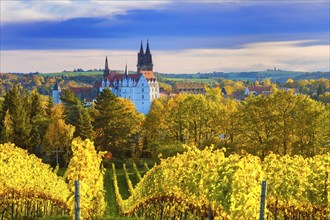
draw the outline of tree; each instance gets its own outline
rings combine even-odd
[[[318,88],[317,89],[317,94],[318,98],[320,95],[324,95],[326,90],[324,86],[325,85],[319,84]]]
[[[264,86],[271,86],[272,84],[271,80],[267,78],[268,79],[265,79],[262,81]]]
[[[240,102],[231,99],[227,99],[224,105],[219,106],[218,114],[220,119],[219,119],[218,123],[221,124],[221,128],[219,128],[220,132],[220,137],[222,140],[220,143],[219,147],[225,147],[229,153],[233,153],[234,152],[239,153],[237,149],[237,145],[239,144],[239,138],[240,130],[239,128],[241,124],[240,117],[239,115],[241,107],[242,107]]]
[[[208,100],[204,95],[193,95],[181,94],[169,99],[168,102],[155,101],[152,106],[150,111],[146,118],[146,120],[144,128],[148,143],[155,147],[164,144],[176,146],[179,143],[184,143],[194,145],[199,148],[203,148],[207,144],[216,137],[219,137],[221,124],[219,124],[220,117],[219,113],[219,109],[221,97],[219,89],[214,89],[220,94],[215,94],[210,90],[207,92],[212,93],[208,96]]]
[[[281,90],[268,96],[260,96],[248,99],[243,105],[240,111],[241,126],[239,126],[240,134],[239,147],[253,154],[257,154],[263,158],[266,155],[271,151],[277,154],[283,155],[287,154],[292,155],[299,154],[305,156],[312,156],[320,152],[329,152],[329,112],[324,105],[315,101],[304,95],[294,95],[292,91],[288,92]]]
[[[40,94],[38,93],[36,89],[34,89],[31,94],[29,98],[30,106],[30,122],[32,127],[30,137],[31,135],[31,140],[30,142],[31,146],[35,148],[41,145],[43,136],[49,124],[49,120],[46,116],[45,108],[43,107]],[[32,152],[37,154],[40,152]]]
[[[13,138],[13,125],[12,118],[8,109],[7,111],[4,118],[3,124],[2,135],[5,143],[6,142],[12,142]]]
[[[31,94],[30,97],[30,118],[33,119],[35,117],[39,117],[37,116],[44,117],[45,115],[45,110],[42,104],[40,95],[36,89],[34,89]]]
[[[205,87],[206,94],[206,98],[209,100],[211,100],[215,102],[219,103],[221,102],[223,98],[221,94],[221,89],[218,87],[215,88]]]
[[[180,94],[170,99],[169,100],[166,107],[166,113],[167,111],[166,118],[166,122],[168,130],[169,130],[170,140],[174,140],[180,142],[180,143],[184,143],[187,138],[187,133],[186,135],[188,125],[186,120],[187,116],[185,115],[186,111],[184,104],[184,101],[187,95],[185,94]]]
[[[54,102],[51,96],[49,96],[46,107],[45,111],[46,113],[46,115],[49,119],[52,115],[52,109],[54,106]]]
[[[129,100],[125,100],[118,98],[109,90],[105,89],[97,96],[95,106],[96,113],[93,122],[95,133],[95,143],[98,148],[104,150],[110,151],[116,157],[124,157],[129,156],[133,151],[136,144],[138,132],[140,131],[141,119],[133,104]]]
[[[93,125],[92,127],[91,119],[89,113],[86,109],[82,109],[80,112],[79,119],[79,126],[77,126],[76,135],[81,137],[83,140],[88,139],[93,140],[94,136]]]
[[[20,90],[17,85],[14,85],[13,89],[8,92],[5,97],[2,108],[2,122],[3,124],[4,118],[7,114],[7,109],[10,116],[12,123],[11,122],[12,128],[12,136],[9,141],[3,135],[1,139],[3,143],[10,141],[14,143],[22,148],[29,150],[30,152],[35,150],[30,147],[30,138],[31,126],[29,114],[30,114],[30,110],[27,103],[28,102],[25,90],[21,91]],[[10,128],[5,128],[8,129]]]
[[[80,138],[85,139],[87,138],[91,140],[93,139],[93,129],[88,111],[83,107],[82,103],[78,97],[70,90],[65,90],[64,95],[60,97],[65,106],[66,123],[73,125],[76,129],[74,135],[74,137],[82,137]]]
[[[160,99],[155,99],[152,104],[149,112],[147,116],[143,125],[144,142],[145,148],[145,152],[152,155],[156,153],[157,148],[169,141],[168,135],[168,129],[165,121],[166,119],[166,110],[164,106],[164,105]]]
[[[64,110],[62,104],[58,104],[52,108],[52,113],[51,120],[49,125],[43,138],[43,149],[47,154],[52,156],[56,156],[56,164],[59,164],[59,153],[64,154],[64,158],[67,162],[71,155],[70,146],[73,138],[73,134],[75,130],[75,127],[71,125],[65,123],[63,114]]]

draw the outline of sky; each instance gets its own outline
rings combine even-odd
[[[160,0],[156,1],[142,0],[131,1],[95,0],[0,0],[0,35],[0,72],[59,72],[64,70],[104,68],[105,57],[108,57],[110,69],[123,70],[127,62],[129,70],[136,71],[137,55],[142,40],[144,49],[148,40],[154,63],[154,71],[164,73],[230,72],[251,71],[261,71],[274,68],[295,71],[330,71],[330,2],[319,0],[279,0],[275,1],[259,0],[218,0],[198,1],[178,0],[174,1]]]

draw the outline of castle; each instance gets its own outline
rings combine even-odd
[[[149,112],[151,104],[153,100],[159,97],[159,86],[157,80],[153,71],[153,66],[152,57],[149,46],[149,42],[147,42],[146,51],[144,52],[142,40],[140,50],[138,54],[137,65],[137,74],[129,74],[126,65],[124,74],[120,74],[114,71],[110,71],[108,64],[108,60],[106,56],[102,85],[99,89],[100,93],[106,88],[110,89],[117,97],[127,98],[131,100],[134,104],[137,110],[141,113],[147,114]]]

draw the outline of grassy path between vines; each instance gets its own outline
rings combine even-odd
[[[136,220],[139,218],[136,218],[120,217],[118,212],[115,194],[114,191],[113,182],[112,171],[111,169],[107,169],[105,174],[104,181],[104,186],[106,191],[105,198],[107,203],[107,207],[105,212],[104,219],[111,220],[123,220],[128,219],[132,220]],[[128,192],[125,178],[123,174],[123,170],[121,169],[116,169],[117,174],[117,178],[120,192],[124,200],[125,199],[129,197],[129,192]]]

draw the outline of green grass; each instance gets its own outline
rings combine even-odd
[[[107,206],[104,215],[103,220],[137,220],[141,218],[129,217],[123,217],[119,215],[117,207],[113,184],[112,169],[108,168],[105,173],[104,178],[104,187],[106,191],[105,195],[105,199],[107,203]],[[117,167],[116,170],[119,189],[123,199],[127,199],[130,195],[127,188],[127,184],[124,175],[122,167]],[[138,179],[136,175],[132,166],[128,166],[127,170],[129,175],[129,177],[132,182],[134,188],[138,182]],[[70,216],[45,216],[44,218],[40,218],[40,220],[67,220],[71,219]],[[147,171],[143,167],[137,167],[142,177]],[[62,175],[65,171],[65,169],[60,169],[58,173]]]
[[[115,217],[119,216],[118,210],[117,208],[115,195],[113,185],[112,169],[107,169],[105,174],[104,181],[104,187],[106,191],[105,198],[107,205],[104,216]]]
[[[161,80],[167,82],[165,81],[180,82],[193,82],[208,83],[214,83],[218,81],[215,79],[207,79],[191,78],[164,78]]]
[[[104,185],[106,192],[105,198],[107,203],[107,205],[103,219],[110,220],[124,220],[128,219],[133,220],[138,219],[140,218],[128,217],[121,217],[118,212],[115,195],[113,186],[113,182],[112,171],[109,167],[106,171],[104,181]],[[119,190],[123,199],[127,199],[130,195],[125,178],[122,167],[117,167],[116,169],[118,185],[119,186]],[[128,171],[129,176],[134,186],[138,183],[138,180],[134,171],[132,167],[128,167],[127,171]],[[142,176],[144,175],[146,171],[142,168],[138,168]]]
[[[103,74],[103,71],[99,71],[85,72],[78,72],[69,71],[65,72],[61,72],[49,73],[44,73],[41,75],[46,76],[63,76],[61,75],[67,76],[88,75],[98,75]]]
[[[117,178],[119,189],[121,195],[123,200],[126,200],[130,195],[130,193],[129,193],[126,181],[124,174],[123,169],[120,169],[116,168]]]
[[[38,218],[38,219],[43,220],[70,220],[71,219],[70,216],[46,216],[42,218]]]

